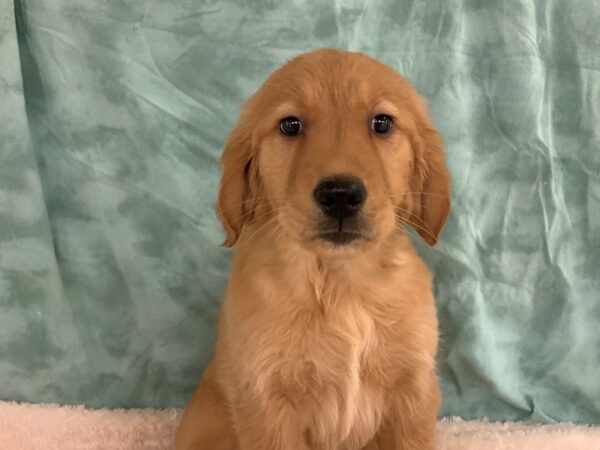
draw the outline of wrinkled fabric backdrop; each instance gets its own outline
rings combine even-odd
[[[180,1],[0,0],[0,399],[36,402],[83,403],[92,407],[183,406],[211,354],[218,306],[229,268],[230,252],[218,246],[224,237],[214,214],[219,155],[240,105],[276,67],[299,52],[326,46],[364,51],[401,71],[429,101],[431,113],[447,144],[448,161],[454,176],[453,211],[440,244],[433,250],[417,244],[434,271],[442,337],[439,364],[444,394],[442,414],[471,418],[600,421],[600,3],[594,1],[396,1],[392,0]]]

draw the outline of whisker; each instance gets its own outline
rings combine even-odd
[[[248,241],[252,241],[264,227],[266,227],[270,222],[271,221],[266,221],[266,222],[258,227],[248,236],[246,240]]]
[[[269,225],[271,225],[271,223],[275,218],[275,216],[274,216],[261,225],[255,230],[252,233],[247,239],[248,241],[252,241],[258,234],[258,233],[262,231]]]
[[[229,205],[230,208],[234,208],[245,205],[247,201],[248,200],[243,200],[243,201],[233,204]],[[269,199],[265,196],[256,196],[252,198],[255,200],[267,200]]]
[[[410,225],[414,227],[418,230],[421,230],[434,239],[436,239],[436,236],[432,233],[425,227],[424,226],[413,221],[405,217],[398,214],[394,213],[394,215],[401,223]]]
[[[268,209],[260,214],[251,216],[251,223],[254,223],[266,217],[272,213],[274,209],[269,208]],[[244,219],[248,217],[246,216],[249,216],[255,212],[251,211],[247,213],[246,213],[241,217]]]
[[[402,194],[407,195],[426,195],[439,197],[444,198],[450,198],[450,196],[432,192],[405,192]]]

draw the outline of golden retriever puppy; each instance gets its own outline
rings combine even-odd
[[[229,137],[222,159],[223,172],[217,210],[227,232],[226,245],[235,247],[231,275],[223,303],[216,352],[183,416],[176,438],[177,449],[230,450],[373,449],[426,450],[434,448],[439,395],[434,359],[438,336],[430,274],[412,246],[403,225],[410,224],[428,244],[435,245],[449,212],[449,178],[440,137],[433,127],[424,104],[413,88],[394,70],[362,54],[333,50],[319,50],[298,56],[275,72],[243,107],[239,122]]]

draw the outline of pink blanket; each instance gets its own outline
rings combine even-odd
[[[171,449],[175,428],[181,411],[175,409],[159,410],[146,409],[130,410],[91,410],[80,407],[22,404],[0,401],[0,450],[146,450]],[[600,428],[580,426],[571,424],[541,425],[509,423],[468,422],[455,419],[439,422],[440,450],[600,450]]]

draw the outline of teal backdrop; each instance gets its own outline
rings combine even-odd
[[[442,337],[439,364],[444,395],[442,414],[471,418],[557,420],[600,423],[600,3],[596,1],[354,0],[213,1],[209,0],[0,0],[0,399],[89,405],[93,407],[182,407],[211,354],[219,301],[227,278],[230,252],[218,246],[224,237],[214,214],[219,155],[239,106],[277,66],[298,53],[322,46],[364,51],[401,71],[429,101],[431,113],[447,144],[448,160],[454,176],[452,215],[438,247],[417,246],[434,271]]]

